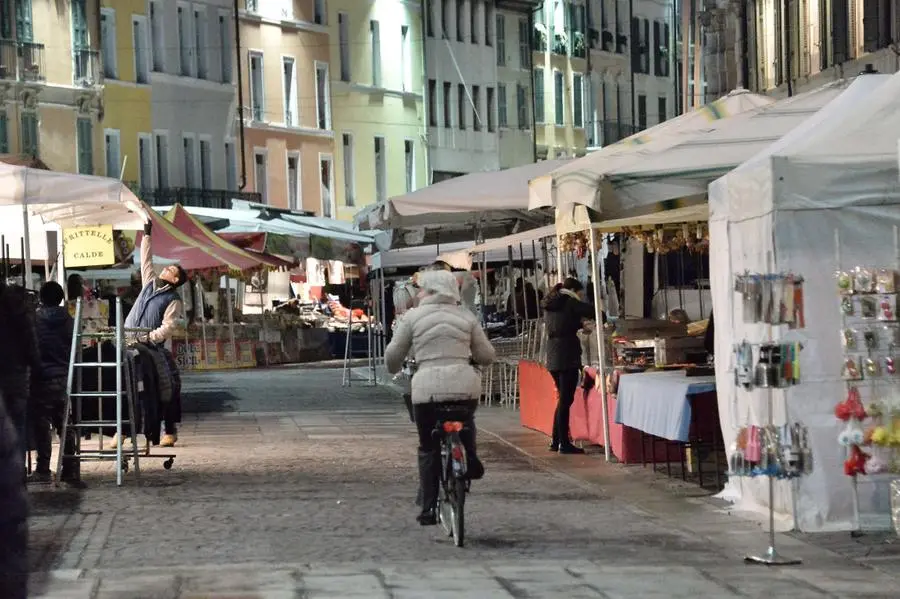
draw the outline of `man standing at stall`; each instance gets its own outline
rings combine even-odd
[[[148,221],[145,225],[140,251],[141,264],[142,288],[124,324],[126,328],[150,329],[149,333],[140,335],[137,340],[164,354],[175,383],[180,383],[174,360],[163,344],[171,338],[183,311],[177,289],[189,279],[186,272],[179,264],[165,266],[157,278],[154,270],[151,241],[152,223]],[[173,394],[172,400],[167,403],[163,418],[165,425],[165,433],[160,443],[163,447],[173,447],[177,440],[177,422],[180,422],[180,406]]]

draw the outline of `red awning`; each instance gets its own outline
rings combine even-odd
[[[267,236],[266,232],[254,232],[238,233],[232,232],[228,233],[222,232],[216,232],[217,235],[236,246],[246,250],[250,250],[256,252],[265,252]]]
[[[246,250],[216,234],[200,221],[183,208],[180,204],[176,204],[166,215],[166,219],[174,224],[193,239],[201,243],[226,250],[240,259],[257,261],[257,268],[261,265],[273,269],[291,269],[295,263],[262,252]]]
[[[225,274],[232,272],[242,273],[260,269],[260,262],[208,244],[201,243],[182,231],[151,208],[147,206],[147,211],[153,224],[153,243],[152,248],[154,256],[178,262],[188,272],[205,272]],[[141,233],[136,240],[140,243]]]

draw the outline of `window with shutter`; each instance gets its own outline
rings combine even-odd
[[[39,140],[38,121],[37,114],[33,112],[24,112],[21,116],[21,146],[20,150],[23,155],[36,157],[39,156]]]
[[[631,68],[634,73],[641,73],[641,67],[640,30],[640,19],[634,16],[631,23]]]
[[[93,174],[93,152],[92,141],[93,129],[91,120],[88,118],[77,118],[76,139],[78,163],[78,168],[79,174],[84,174],[89,175]]]
[[[668,23],[664,23],[662,27],[663,37],[661,44],[664,50],[662,58],[662,76],[667,77],[670,75],[670,56],[671,52],[670,43],[670,27]]]
[[[832,9],[831,14],[831,34],[833,43],[832,60],[832,64],[837,65],[846,62],[849,58],[849,13],[848,0],[831,0]]]
[[[5,112],[0,114],[0,153],[4,154],[9,153],[8,124],[8,118]]]
[[[32,10],[32,0],[15,0],[16,35],[18,40],[24,42],[33,42]],[[3,37],[12,37],[11,33],[7,36],[5,27]],[[7,8],[5,1],[2,7]]]
[[[658,21],[654,21],[653,26],[653,40],[652,44],[653,52],[653,56],[654,74],[657,76],[662,76],[661,55],[661,48],[662,44],[660,23]]]
[[[72,14],[73,38],[73,47],[77,50],[89,50],[90,48],[88,28],[86,14],[86,0],[72,0],[71,6]]]

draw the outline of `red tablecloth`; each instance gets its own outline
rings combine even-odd
[[[558,395],[551,374],[541,365],[533,362],[519,361],[520,421],[524,427],[541,432],[549,436],[552,434],[552,423]],[[573,440],[604,446],[605,442],[603,429],[601,393],[595,384],[587,393],[586,397],[582,386],[577,391],[570,415],[570,429]],[[610,394],[607,407],[609,416],[610,440],[610,449],[621,463],[641,463],[641,432],[637,430],[615,423],[616,398]],[[656,456],[658,462],[666,461],[666,447],[657,443]],[[646,460],[651,461],[649,441],[646,445]],[[588,376],[596,377],[596,371],[590,367],[587,371]]]

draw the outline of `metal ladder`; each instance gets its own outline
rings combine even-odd
[[[67,383],[67,396],[56,468],[56,480],[59,485],[64,458],[98,461],[116,461],[116,485],[122,487],[124,474],[128,469],[128,459],[134,459],[135,480],[140,480],[140,465],[134,414],[136,413],[135,400],[137,391],[130,361],[126,359],[126,348],[121,299],[116,297],[116,325],[113,330],[94,333],[83,333],[82,301],[79,297],[76,303],[76,309]],[[98,377],[98,391],[82,392],[82,370],[95,367]],[[96,340],[98,344],[97,362],[84,362],[82,358],[84,339]],[[84,400],[97,399],[99,420],[85,422],[82,418]],[[116,420],[102,421],[103,412],[102,406],[104,398],[116,398]],[[84,430],[98,432],[98,449],[82,451],[81,447]],[[108,368],[115,368],[116,384],[114,390],[103,390],[103,371]],[[73,454],[65,454],[65,440],[68,427],[76,428],[76,448]],[[116,433],[115,449],[103,449],[103,429],[115,427]],[[102,342],[113,339],[115,347],[115,359],[111,362],[103,362]],[[123,425],[129,426],[132,446],[127,456],[123,450]]]

